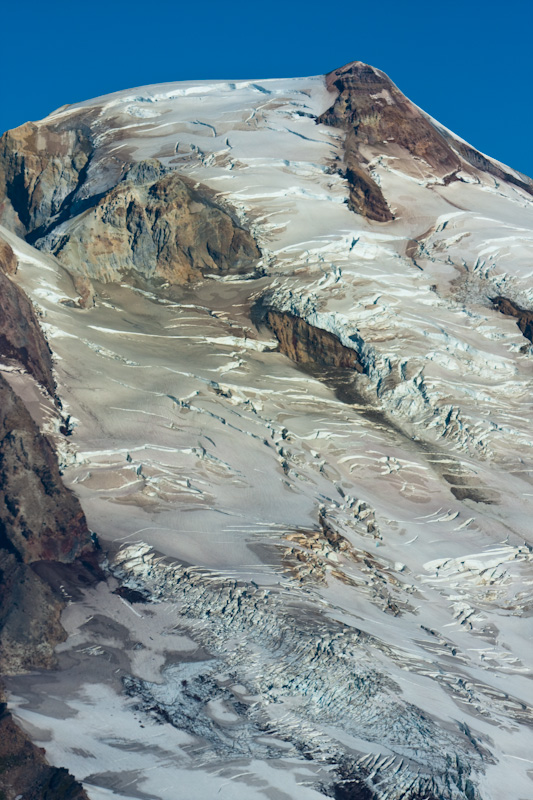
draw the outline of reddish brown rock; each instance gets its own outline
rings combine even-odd
[[[327,87],[338,95],[334,104],[319,118],[319,122],[346,130],[345,151],[346,177],[350,186],[350,203],[354,211],[380,222],[394,219],[392,213],[381,191],[366,169],[366,160],[360,151],[362,146],[377,146],[383,150],[383,142],[392,142],[425,162],[440,178],[460,169],[460,160],[447,143],[426,118],[397,88],[385,74],[361,62],[353,62],[327,75]]]
[[[362,145],[380,145],[391,140],[396,145],[404,148],[412,155],[425,161],[438,176],[448,175],[461,167],[460,159],[441,134],[428,119],[395,85],[383,72],[361,62],[353,62],[327,75],[328,86],[339,93],[335,103],[323,116],[323,121],[349,127],[355,138],[354,146],[358,148]]]
[[[41,560],[72,561],[89,542],[89,535],[84,515],[75,495],[64,486],[60,475],[56,456],[50,444],[37,428],[25,406],[0,375],[0,529],[2,538],[8,537],[10,549],[19,561],[26,564]]]
[[[508,316],[516,318],[518,327],[524,336],[531,342],[533,342],[533,311],[528,310],[521,307],[513,301],[502,296],[497,296],[491,300],[495,309]]]
[[[65,769],[52,767],[47,763],[44,751],[31,743],[24,732],[17,726],[7,708],[3,694],[0,689],[0,797],[4,800],[14,800],[18,797],[27,800],[88,800],[87,795],[82,787]]]
[[[0,238],[0,269],[9,275],[13,275],[17,272],[18,262],[16,256],[11,247],[4,239]]]
[[[63,484],[54,451],[33,421],[24,404],[0,374],[0,673],[12,674],[30,669],[47,668],[55,665],[54,646],[66,637],[60,623],[60,614],[64,604],[63,598],[29,566],[45,561],[71,562],[85,551],[93,549],[85,518],[77,499]]]
[[[337,95],[333,105],[319,118],[319,122],[345,130],[345,174],[350,186],[350,204],[353,210],[376,221],[392,220],[393,216],[380,188],[369,174],[362,148],[368,147],[398,156],[404,153],[415,159],[415,164],[424,175],[438,177],[446,184],[455,179],[458,171],[483,171],[519,187],[533,195],[533,182],[525,176],[515,175],[436,125],[415,105],[407,98],[383,72],[361,62],[353,62],[328,74],[326,78],[329,90]]]
[[[267,310],[265,317],[265,321],[278,340],[280,351],[297,363],[315,365],[323,367],[338,367],[353,370],[362,374],[364,368],[356,351],[343,345],[336,336],[329,332],[311,325],[304,320],[289,313],[272,310]]]
[[[4,247],[0,247],[0,357],[19,361],[53,397],[55,390],[55,384],[52,372],[52,356],[44,335],[38,323],[33,306],[22,290],[9,277],[16,269],[16,259],[12,250],[7,243],[3,242]]]

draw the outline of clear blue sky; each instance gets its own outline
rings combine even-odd
[[[530,132],[533,125],[531,35],[533,19],[533,4],[525,0],[444,2],[397,0],[326,2],[230,0],[147,0],[143,2],[116,0],[48,0],[30,0],[26,3],[5,2],[0,13],[3,34],[0,49],[2,72],[2,100],[0,108],[0,132],[30,119],[39,119],[60,105],[139,85],[188,79],[289,77],[324,73],[355,59],[383,69],[413,101],[479,149],[533,177],[533,151]]]

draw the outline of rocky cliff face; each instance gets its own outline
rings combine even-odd
[[[91,545],[85,518],[77,499],[63,484],[53,448],[36,426],[24,404],[0,373],[0,675],[51,667],[55,664],[54,646],[66,637],[59,618],[65,602],[60,592],[35,572],[33,568],[43,562],[71,562]],[[86,793],[67,771],[49,766],[42,751],[35,747],[17,726],[8,712],[0,688],[0,797],[9,800],[23,796],[29,800],[86,800]],[[11,278],[16,273],[17,260],[11,247],[0,239],[0,354],[2,358],[18,362],[54,397],[55,391],[50,350],[37,320],[33,306],[22,290]]]
[[[17,268],[17,259],[13,250],[9,244],[4,240],[0,238],[0,270],[9,275],[15,275]]]
[[[217,201],[212,190],[166,169],[155,158],[133,165],[127,160],[115,165],[119,180],[111,178],[107,169],[105,184],[112,188],[100,191],[90,184],[87,173],[93,156],[91,115],[86,113],[68,122],[52,126],[29,123],[5,134],[0,141],[0,223],[38,247],[53,252],[66,266],[89,277],[105,280],[117,280],[124,272],[140,273],[143,278],[157,278],[179,284],[198,279],[206,272],[237,272],[249,270],[260,257],[260,252],[251,234],[243,228],[234,215]]]
[[[1,503],[0,520],[16,558],[22,563],[30,563],[41,560],[72,561],[88,542],[88,533],[83,513],[75,496],[65,488],[62,482],[55,454],[47,439],[41,434],[21,400],[14,393],[5,380],[1,378],[0,435]]]
[[[35,571],[43,562],[69,562],[91,548],[85,518],[77,500],[63,485],[52,447],[39,431],[22,402],[0,374],[0,675],[53,667],[55,663],[54,647],[66,637],[59,618],[66,602],[60,591]],[[0,798],[12,800],[22,795],[29,800],[86,800],[86,793],[66,770],[49,766],[44,755],[17,726],[7,710],[0,686]]]
[[[202,277],[205,272],[217,273],[248,271],[261,255],[250,233],[243,229],[229,211],[216,202],[214,192],[175,173],[168,173],[156,159],[136,165],[127,171],[122,181],[98,200],[97,204],[54,232],[38,245],[49,249],[65,264],[75,271],[82,270],[90,277],[106,280],[119,279],[126,271],[142,275],[145,279],[158,278],[176,284],[187,283]]]
[[[343,129],[346,133],[345,148],[345,175],[350,187],[350,203],[353,210],[373,220],[381,222],[392,220],[393,215],[381,190],[369,172],[368,148],[378,147],[382,151],[384,144],[391,156],[403,158],[407,152],[412,158],[411,167],[416,166],[420,173],[435,176],[446,182],[452,181],[460,170],[482,170],[502,180],[507,180],[533,195],[533,184],[529,178],[512,174],[464,143],[447,134],[444,129],[436,127],[425,114],[403,95],[390,79],[383,72],[361,62],[354,62],[328,74],[327,81],[329,90],[338,94],[333,106],[319,117],[319,122]]]
[[[34,570],[44,562],[69,562],[91,548],[89,534],[83,513],[76,498],[63,486],[53,449],[39,431],[22,402],[0,374],[0,675],[53,667],[55,663],[54,647],[66,637],[59,618],[66,602],[60,591]],[[35,747],[17,726],[8,712],[0,688],[0,797],[11,800],[22,795],[29,800],[86,800],[85,792],[66,770],[49,766],[42,751]]]
[[[53,397],[55,390],[55,384],[52,372],[52,359],[50,350],[39,325],[32,305],[24,293],[8,276],[15,274],[17,261],[12,249],[5,241],[0,241],[0,357],[20,362]]]
[[[58,126],[51,128],[29,122],[3,135],[0,140],[0,223],[24,237],[32,234],[35,238],[44,231],[54,218],[67,212],[75,191],[83,180],[92,149],[86,127],[68,126]]]
[[[460,160],[452,149],[423,113],[405,97],[385,74],[369,65],[357,61],[329,74],[327,78],[329,88],[339,93],[334,105],[324,114],[321,121],[348,129],[350,141],[356,151],[363,145],[381,145],[385,142],[392,142],[396,145],[404,148],[413,156],[424,161],[442,177],[460,168]]]
[[[362,373],[364,368],[356,351],[344,346],[335,335],[310,324],[303,319],[287,312],[268,310],[265,317],[266,323],[278,340],[280,351],[297,363],[322,367],[337,367]]]
[[[493,307],[503,314],[517,319],[517,325],[524,336],[531,342],[533,342],[533,311],[529,310],[523,308],[513,301],[505,297],[499,296],[492,299]]]
[[[52,665],[53,661],[53,646],[64,637],[58,617],[63,604],[28,566],[41,561],[72,562],[91,542],[84,515],[77,499],[62,483],[56,457],[51,446],[38,429],[24,405],[0,375],[0,567],[2,571],[2,589],[0,603],[0,625],[2,645],[0,668],[4,673]]]
[[[43,751],[31,743],[25,735],[17,726],[7,708],[3,694],[0,691],[0,796],[4,800],[13,800],[17,797],[24,797],[24,800],[87,800],[87,795],[82,788],[65,769],[53,768],[47,764]]]

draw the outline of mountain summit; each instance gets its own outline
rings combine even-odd
[[[357,61],[323,76],[282,80],[180,82],[137,88],[62,107],[43,120],[9,131],[0,140],[0,238],[7,257],[0,311],[0,350],[4,377],[32,418],[55,483],[40,482],[71,516],[59,515],[55,550],[47,531],[46,547],[54,566],[35,566],[40,580],[62,586],[64,563],[86,553],[88,529],[101,546],[105,575],[70,577],[54,676],[17,674],[7,680],[9,706],[54,767],[66,767],[91,798],[270,798],[366,800],[496,800],[531,796],[528,616],[531,610],[531,474],[533,180],[477,151],[410,102],[383,72]],[[6,543],[24,539],[20,508],[10,498]],[[19,485],[21,459],[3,460],[2,485]],[[56,630],[51,642],[41,633],[46,654],[60,638]],[[21,793],[12,782],[5,796]]]

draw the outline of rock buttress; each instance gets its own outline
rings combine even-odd
[[[37,320],[32,304],[18,285],[13,282],[9,276],[16,272],[17,260],[10,246],[0,239],[0,358],[19,361],[26,370],[54,397],[55,384],[52,372],[52,356],[46,340]]]
[[[65,637],[58,619],[64,602],[34,572],[30,566],[42,561],[70,563],[84,551],[91,548],[90,536],[83,512],[76,497],[63,485],[54,451],[33,421],[24,404],[0,374],[0,569],[2,576],[0,595],[0,672],[15,673],[22,670],[53,666],[53,647]]]
[[[128,170],[123,180],[98,200],[95,206],[70,221],[37,246],[49,248],[67,268],[81,271],[90,278],[113,280],[128,272],[150,279],[155,278],[175,284],[184,284],[201,278],[206,273],[238,273],[252,269],[261,254],[251,234],[243,228],[229,210],[218,203],[213,191],[174,172],[167,173],[156,160],[136,165]]]
[[[265,321],[278,340],[280,351],[297,363],[313,365],[321,367],[336,367],[354,370],[362,374],[364,368],[356,351],[342,344],[334,334],[312,325],[300,318],[288,312],[284,312],[268,309],[265,315]]]
[[[89,800],[84,790],[65,769],[52,767],[47,763],[44,751],[31,743],[25,734],[15,723],[7,708],[4,696],[0,688],[0,799],[5,800],[14,800],[18,797],[22,797],[26,800]]]

